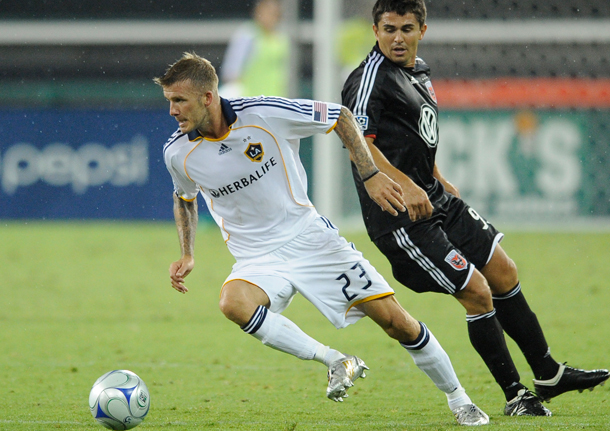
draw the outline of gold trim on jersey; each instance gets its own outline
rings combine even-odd
[[[334,130],[338,123],[338,121],[335,121],[335,122],[331,128],[327,131],[324,133],[328,134]]]
[[[202,142],[199,142],[191,149],[185,157],[183,163],[184,171],[187,177],[194,183],[196,183],[190,176],[187,170],[186,165],[187,160],[190,155],[201,143]],[[192,142],[198,141],[197,140],[197,139],[193,141]]]
[[[394,292],[387,292],[376,295],[370,296],[361,300],[354,302],[348,309],[345,314],[346,316],[350,310],[354,307],[363,303],[368,302],[372,300],[378,299],[392,295],[394,295]]]
[[[260,126],[254,125],[244,125],[231,130],[237,130],[243,128],[250,127],[257,128],[264,131],[270,135],[273,139],[277,147],[281,157],[283,166],[284,167],[285,177],[287,181],[291,196],[293,200],[297,205],[305,207],[314,207],[314,205],[305,204],[298,202],[294,195],[289,177],[288,172],[281,148],[278,142],[273,133],[266,129]]]
[[[227,138],[233,129],[230,127],[229,126],[229,130],[226,134],[219,138],[212,138],[202,137],[207,141],[214,142],[218,142],[223,140]]]
[[[230,232],[228,232],[224,225],[224,217],[221,217],[221,223],[223,225],[219,227],[225,232],[227,236],[226,240],[224,240],[225,244],[226,245],[229,240],[231,236]],[[214,211],[214,199],[210,197],[210,202],[211,210]],[[204,193],[206,193],[205,192],[202,186],[199,186],[201,191]]]

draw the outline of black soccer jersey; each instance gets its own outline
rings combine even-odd
[[[407,175],[427,193],[433,205],[443,196],[443,187],[433,176],[435,157],[438,142],[437,109],[436,98],[429,76],[430,69],[426,63],[417,56],[414,68],[406,68],[399,66],[386,57],[376,45],[359,67],[352,72],[345,82],[342,93],[342,103],[351,110],[358,121],[365,136],[374,138],[374,143],[393,165]],[[373,240],[392,231],[398,227],[411,224],[407,211],[395,217],[384,211],[369,197],[356,168],[352,164],[352,169],[368,234]]]

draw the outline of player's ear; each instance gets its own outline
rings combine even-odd
[[[378,28],[375,23],[374,25],[373,23],[372,28],[376,39],[379,40],[378,35]]]
[[[214,95],[212,91],[208,91],[204,93],[203,98],[204,106],[209,107],[212,103],[214,99]]]
[[[427,29],[427,24],[423,23],[425,24],[421,27],[421,31],[420,35],[419,40],[422,40]]]

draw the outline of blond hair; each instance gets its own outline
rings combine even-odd
[[[154,82],[164,88],[172,85],[178,82],[190,81],[195,88],[201,89],[202,93],[210,91],[216,94],[218,86],[219,80],[214,67],[208,60],[191,52],[185,52],[181,58],[169,67],[163,76],[153,79]]]

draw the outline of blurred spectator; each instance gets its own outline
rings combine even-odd
[[[223,97],[252,96],[262,95],[287,97],[289,81],[289,50],[290,42],[289,37],[278,29],[282,14],[281,0],[257,0],[253,10],[253,21],[238,29],[229,44],[221,66],[221,79],[222,85],[219,91]]]
[[[376,43],[375,37],[372,31],[372,22],[371,11],[375,0],[344,0],[343,5],[343,11],[344,19],[340,29],[338,41],[338,57],[340,62],[342,83],[346,79],[349,74],[358,66],[370,51],[370,47]]]

